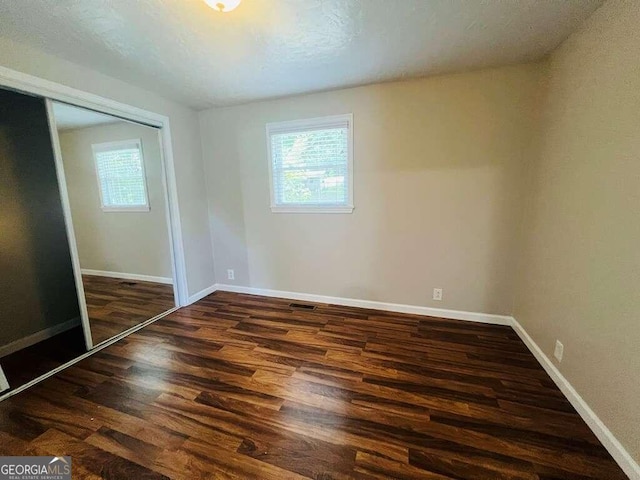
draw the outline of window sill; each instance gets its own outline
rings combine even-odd
[[[272,213],[291,213],[298,214],[296,213],[335,214],[350,214],[354,211],[354,206],[338,206],[340,207],[324,206],[271,206]]]
[[[111,213],[116,212],[149,212],[150,210],[151,209],[147,206],[137,206],[135,207],[103,207],[101,208],[103,212]]]

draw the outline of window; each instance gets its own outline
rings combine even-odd
[[[141,144],[141,140],[128,140],[130,141],[112,142],[92,145],[101,200],[102,209],[109,212],[120,211],[149,211],[149,206]]]
[[[293,213],[300,212],[329,213],[351,213],[353,209],[353,173],[352,114],[305,120],[267,124],[267,131],[271,187],[271,208],[273,212]]]

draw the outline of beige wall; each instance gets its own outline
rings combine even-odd
[[[170,247],[166,213],[160,143],[157,129],[125,122],[63,131],[59,136],[81,268],[87,269],[172,278]],[[100,194],[91,144],[141,139],[150,208],[149,212],[104,212],[101,207]]]
[[[137,87],[106,75],[6,39],[0,38],[0,65],[144,109],[170,117],[177,186],[189,293],[193,294],[212,285],[214,281],[213,259],[206,201],[206,189],[204,179],[197,113],[173,101],[160,97],[146,89]]]
[[[213,284],[212,244],[216,258],[215,278],[226,284],[226,269],[234,267],[239,285],[505,314],[513,313],[550,358],[556,338],[565,342],[565,358],[558,367],[636,460],[640,460],[638,397],[640,277],[639,167],[640,137],[639,3],[632,0],[610,0],[552,56],[549,72],[543,65],[520,66],[357,88],[202,112],[200,116],[182,106],[115,79],[6,40],[0,40],[2,65],[170,116],[172,123],[178,186],[190,293]],[[270,122],[347,112],[355,113],[355,212],[351,215],[291,215],[270,213],[264,124]],[[546,106],[540,143],[532,145],[538,136],[539,79],[546,71],[548,78]],[[444,287],[444,301],[430,301],[432,287]],[[524,195],[526,202],[521,246],[517,238]],[[201,146],[204,154],[208,195],[202,175]]]
[[[290,291],[510,315],[512,307],[513,268],[516,258],[515,228],[520,214],[523,173],[536,123],[539,65],[528,65],[335,91],[202,112],[200,118],[218,282]],[[354,179],[355,209],[353,214],[275,214],[270,211],[268,167],[265,133],[265,123],[344,113],[354,114]],[[433,287],[444,288],[443,302],[431,301]],[[226,281],[228,268],[235,269],[236,282]]]
[[[523,260],[515,306],[515,317],[551,359],[556,338],[564,343],[564,357],[558,368],[636,460],[640,459],[640,203],[640,3],[631,1],[610,1],[594,14],[551,58],[547,105],[540,156],[529,176],[532,183],[531,200],[527,208],[524,232]]]

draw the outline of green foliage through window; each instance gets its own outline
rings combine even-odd
[[[274,176],[274,195],[277,205],[346,205],[348,201],[348,164],[349,158],[348,127],[342,127],[271,134],[272,165]]]

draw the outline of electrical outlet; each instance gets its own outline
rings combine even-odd
[[[227,272],[227,276],[228,280],[234,280],[235,278],[235,274],[233,269],[228,269]]]
[[[554,357],[560,362],[562,361],[563,353],[563,348],[564,350],[563,344],[559,341],[557,339],[555,346]]]
[[[433,291],[433,300],[441,301],[442,299],[443,290],[440,288],[434,288]]]

